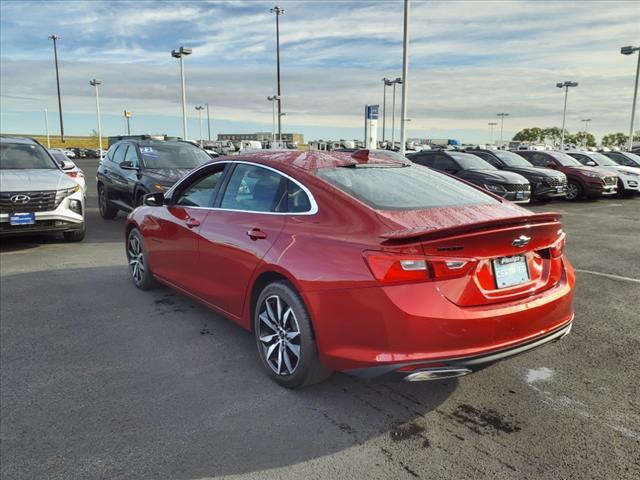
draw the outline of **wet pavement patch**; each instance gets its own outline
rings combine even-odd
[[[521,430],[520,424],[515,421],[510,421],[496,411],[491,409],[480,409],[467,404],[462,404],[457,407],[455,411],[448,415],[452,419],[458,423],[465,426],[474,432],[482,435],[488,433],[492,434],[513,433],[517,432]]]

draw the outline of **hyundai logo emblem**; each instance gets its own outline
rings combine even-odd
[[[522,235],[514,240],[513,239],[512,245],[515,247],[523,247],[527,245],[530,242],[531,238],[524,235]]]
[[[24,205],[28,204],[31,199],[31,197],[27,195],[23,194],[18,194],[10,197],[10,199],[13,204],[20,205]]]

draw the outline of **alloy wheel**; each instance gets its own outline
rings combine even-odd
[[[574,200],[578,197],[579,193],[579,190],[577,185],[573,183],[569,183],[567,186],[567,191],[566,196],[568,200]]]
[[[265,359],[269,366],[277,375],[284,376],[292,375],[300,363],[300,329],[293,309],[281,298],[277,295],[271,295],[260,305],[259,316],[259,329],[258,336]]]
[[[136,235],[130,235],[128,243],[128,250],[129,266],[132,277],[137,285],[141,284],[142,282],[145,270],[144,254],[140,240]]]

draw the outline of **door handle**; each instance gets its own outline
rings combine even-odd
[[[200,226],[200,222],[196,219],[192,217],[188,217],[185,221],[185,225],[186,223],[187,227],[192,228]]]
[[[254,228],[250,230],[245,233],[253,240],[261,239],[265,239],[267,238],[267,234],[258,228]]]

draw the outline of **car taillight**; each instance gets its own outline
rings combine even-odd
[[[382,284],[389,284],[410,283],[463,276],[473,267],[474,261],[469,259],[439,258],[374,251],[364,252],[364,257],[369,268],[376,280]]]
[[[560,238],[550,247],[550,253],[552,258],[558,258],[563,255],[566,242],[566,234],[562,233]]]

